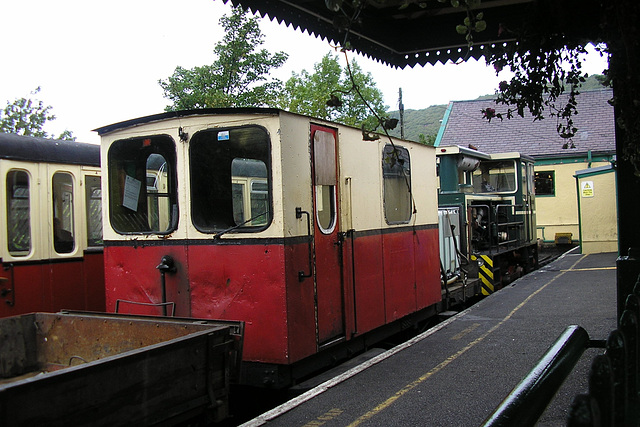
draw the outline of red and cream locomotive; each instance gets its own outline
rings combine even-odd
[[[274,109],[222,109],[164,113],[97,128],[102,140],[102,164],[104,168],[104,232],[107,311],[126,313],[237,320],[245,321],[243,365],[245,383],[283,387],[323,365],[364,348],[377,339],[406,327],[406,320],[418,321],[433,316],[442,297],[438,248],[438,216],[435,147],[383,137],[373,140],[361,130]]]

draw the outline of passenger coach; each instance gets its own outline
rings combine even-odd
[[[42,311],[51,312],[66,309],[101,311],[105,309],[102,239],[102,212],[100,170],[100,147],[96,145],[0,133],[0,185],[3,191],[0,203],[0,317],[12,316],[30,312]]]
[[[107,179],[105,183],[105,261],[107,310],[129,313],[246,321],[243,364],[246,383],[281,387],[335,359],[366,347],[373,339],[401,329],[407,320],[417,321],[433,315],[441,298],[435,160],[434,147],[382,137],[373,140],[361,130],[273,109],[238,109],[173,112],[131,120],[97,129],[102,139],[102,159]]]

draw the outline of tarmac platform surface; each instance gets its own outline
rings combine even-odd
[[[296,426],[479,426],[531,369],[568,326],[577,325],[584,327],[592,340],[605,340],[616,325],[616,253],[581,255],[572,250],[551,263],[517,280],[505,288],[413,339],[366,361],[243,425]],[[587,391],[588,372],[593,358],[604,349],[586,349],[574,370],[564,383],[538,422],[537,426],[564,426],[573,397]]]

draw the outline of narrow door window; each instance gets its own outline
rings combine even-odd
[[[336,193],[335,188],[337,179],[336,164],[335,142],[334,135],[328,132],[318,130],[314,134],[314,157],[315,179],[316,205],[316,216],[320,230],[324,233],[331,233],[336,223]]]
[[[87,176],[85,180],[85,189],[87,224],[87,247],[100,246],[103,244],[102,235],[102,214],[101,191],[101,184],[100,177],[96,176]]]
[[[59,253],[69,253],[73,252],[75,247],[74,228],[74,219],[73,178],[69,173],[59,172],[53,175],[52,185],[53,203],[53,238],[55,251]]]

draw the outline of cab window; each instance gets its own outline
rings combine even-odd
[[[226,129],[211,129],[198,132],[191,138],[189,158],[190,168],[192,220],[195,227],[201,232],[239,231],[258,231],[265,228],[271,221],[270,148],[269,136],[265,130],[257,125]]]
[[[485,161],[483,160],[478,168],[473,173],[474,193],[511,193],[517,190],[516,164],[514,160],[509,160]]]
[[[109,176],[109,216],[111,224],[115,231],[123,234],[130,233],[153,233],[162,234],[171,232],[177,227],[178,213],[176,183],[176,151],[173,139],[165,135],[161,135],[115,141],[108,152]]]

